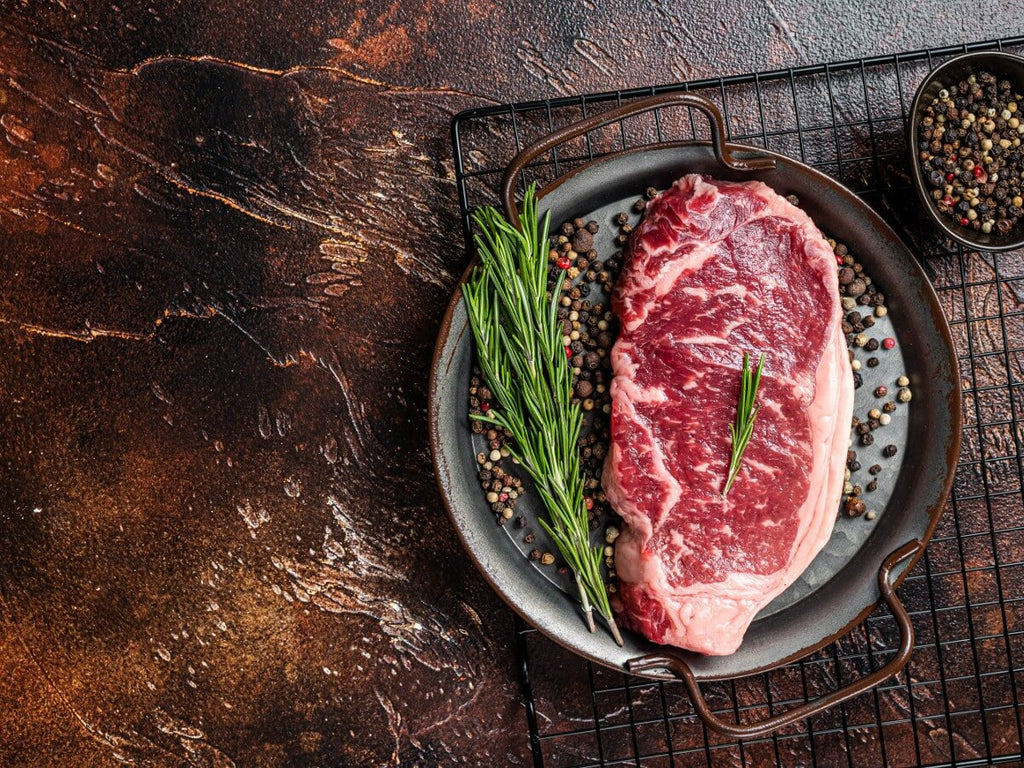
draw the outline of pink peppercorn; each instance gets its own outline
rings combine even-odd
[[[887,350],[891,350],[896,346],[896,342],[894,338],[888,337],[882,341],[882,345],[883,349]]]

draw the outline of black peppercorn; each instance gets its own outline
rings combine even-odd
[[[894,444],[889,444],[884,447],[883,451],[883,455],[887,458],[891,458],[897,454],[897,448]]]
[[[574,250],[578,253],[584,253],[592,248],[594,243],[593,234],[586,229],[580,229],[572,236],[571,241]]]

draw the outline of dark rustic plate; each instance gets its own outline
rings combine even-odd
[[[507,529],[496,525],[476,479],[475,455],[484,446],[468,427],[467,400],[474,351],[461,294],[456,290],[443,322],[432,366],[429,420],[436,475],[449,512],[465,548],[491,585],[520,616],[558,643],[598,663],[658,678],[680,675],[697,694],[696,681],[738,677],[769,669],[803,656],[843,635],[887,597],[905,631],[902,656],[909,657],[913,631],[887,585],[897,584],[922,553],[942,510],[960,449],[960,384],[950,332],[929,281],[899,237],[860,199],[832,179],[792,159],[753,148],[687,143],[653,146],[608,156],[583,166],[540,190],[540,211],[551,210],[553,224],[577,217],[603,224],[595,247],[602,256],[612,252],[610,217],[628,207],[646,187],[665,188],[685,173],[698,172],[726,179],[760,179],[783,195],[795,194],[823,232],[848,246],[885,294],[890,313],[869,330],[874,337],[895,336],[897,348],[878,357],[882,360],[856,394],[855,413],[862,413],[880,402],[873,397],[874,382],[892,385],[901,373],[910,377],[914,400],[896,411],[883,441],[900,447],[895,460],[881,460],[881,445],[858,449],[863,467],[875,463],[874,452],[885,468],[870,499],[878,513],[877,520],[839,518],[830,541],[800,579],[762,611],[752,623],[737,653],[716,658],[660,647],[633,633],[625,633],[625,646],[618,647],[607,632],[588,633],[566,582],[529,561]],[[674,103],[708,109],[688,94],[676,94],[631,105],[568,128],[526,149],[511,165],[506,186],[509,196],[518,170],[538,154],[563,139],[634,112]],[[770,156],[775,167],[752,171],[735,168]],[[745,737],[767,730],[731,730],[720,722],[708,725]],[[853,695],[847,688],[828,705]]]

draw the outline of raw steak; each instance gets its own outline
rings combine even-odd
[[[645,220],[635,230],[612,303],[623,327],[613,350],[611,444],[604,470],[604,491],[625,522],[614,553],[619,582],[617,609],[627,625],[655,641],[718,656],[736,651],[754,615],[802,573],[830,537],[842,490],[853,402],[852,374],[842,331],[835,256],[809,217],[761,182],[725,182],[688,174],[648,204]],[[721,498],[731,451],[728,426],[735,419],[743,352],[767,354],[758,396],[760,411],[739,474],[726,498]]]

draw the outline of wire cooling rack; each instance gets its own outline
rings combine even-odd
[[[976,766],[1021,762],[1024,745],[1024,401],[1024,252],[993,254],[971,252],[940,238],[925,222],[911,189],[904,131],[910,99],[925,74],[947,57],[973,50],[1024,51],[1024,37],[687,83],[485,108],[460,113],[452,125],[458,195],[468,245],[471,208],[496,201],[496,187],[506,164],[521,147],[556,128],[632,99],[670,91],[693,91],[714,100],[724,112],[729,139],[788,154],[841,180],[896,226],[920,258],[933,283],[952,328],[963,379],[964,401],[963,448],[952,495],[925,557],[903,583],[899,594],[912,615],[917,637],[913,659],[898,677],[840,707],[760,739],[736,742],[706,730],[679,684],[640,680],[585,662],[518,622],[516,635],[532,758],[536,766],[865,766]],[[703,686],[709,703],[725,717],[756,719],[807,701],[882,665],[898,644],[899,633],[890,614],[881,608],[845,638],[803,660],[767,674]],[[702,121],[678,108],[630,118],[567,143],[530,166],[530,174],[544,183],[595,157],[648,142],[708,138]]]

